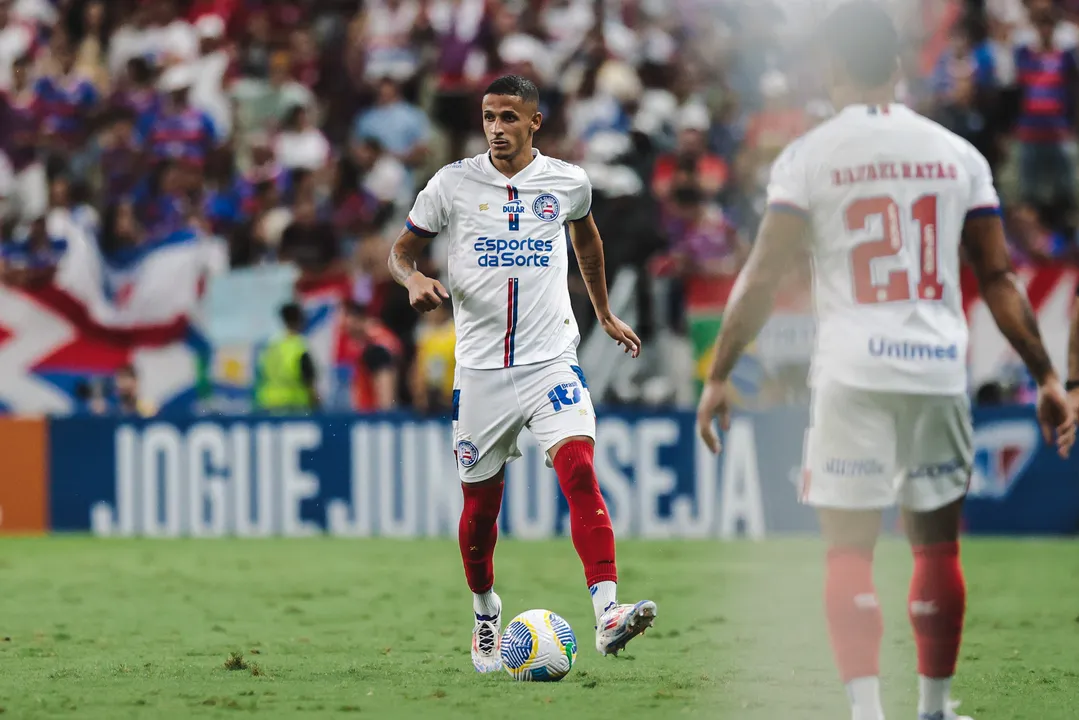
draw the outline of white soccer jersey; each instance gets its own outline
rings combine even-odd
[[[585,218],[591,210],[591,185],[582,168],[533,152],[534,160],[510,180],[496,169],[487,153],[443,167],[419,194],[407,221],[409,229],[423,237],[449,233],[447,288],[452,296],[457,336],[456,363],[471,369],[491,369],[542,362],[556,358],[579,341],[579,330],[572,312],[567,283],[568,257],[568,221]]]
[[[988,163],[968,142],[900,104],[885,106],[852,105],[789,146],[775,162],[768,191],[770,208],[805,214],[811,225],[815,313],[818,324],[812,383],[831,381],[861,389],[920,394],[957,394],[966,392],[966,360],[968,333],[960,292],[960,239],[966,217],[1000,210]]]

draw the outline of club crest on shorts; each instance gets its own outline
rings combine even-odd
[[[551,222],[558,218],[560,211],[560,205],[558,199],[553,195],[549,193],[545,193],[538,196],[533,204],[533,212],[539,219],[545,222]]]
[[[477,447],[469,440],[461,440],[457,442],[456,451],[457,457],[461,466],[467,468],[472,466],[479,460],[479,452]]]

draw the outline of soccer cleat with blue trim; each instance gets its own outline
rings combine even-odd
[[[934,713],[921,713],[918,720],[975,720],[971,717],[958,715],[956,709],[959,705],[959,701],[951,701],[947,710]]]
[[[598,621],[596,643],[597,650],[603,655],[616,655],[635,637],[642,634],[653,625],[657,612],[657,605],[648,599],[634,604],[615,605],[604,612]]]
[[[496,594],[495,598],[498,603],[498,612],[489,616],[475,614],[475,622],[472,637],[471,657],[476,671],[482,673],[499,672],[502,668],[502,664],[500,652],[501,634],[501,602]]]

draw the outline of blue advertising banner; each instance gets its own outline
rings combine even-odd
[[[56,531],[90,531],[97,535],[198,536],[314,535],[417,537],[455,534],[461,501],[447,422],[400,416],[339,416],[290,418],[202,417],[124,421],[79,417],[50,422],[49,528]],[[599,421],[596,456],[597,473],[619,537],[664,538],[761,538],[770,533],[815,532],[813,512],[798,504],[797,491],[807,410],[797,408],[737,417],[726,437],[724,455],[714,459],[697,439],[692,413],[604,413]],[[1079,526],[1079,479],[1075,462],[1063,463],[1042,446],[1031,410],[1022,408],[978,414],[976,463],[966,521],[969,532],[1069,534]],[[500,529],[509,536],[532,540],[568,532],[567,508],[555,476],[525,432],[522,458],[509,466]]]

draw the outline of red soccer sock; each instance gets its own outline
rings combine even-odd
[[[463,483],[464,505],[459,525],[459,543],[467,582],[473,593],[482,594],[492,589],[494,580],[493,557],[498,531],[497,523],[502,501],[504,482],[475,484]]]
[[[883,620],[873,580],[873,551],[855,548],[833,548],[828,552],[825,602],[828,623],[836,664],[844,684],[858,678],[879,676],[879,660],[883,631]]]
[[[583,564],[587,583],[590,587],[602,581],[617,582],[614,532],[606,505],[601,493],[593,465],[593,446],[587,441],[573,441],[560,448],[553,461],[562,491],[569,504],[572,541]]]
[[[966,588],[959,557],[959,547],[957,541],[914,547],[914,571],[911,584],[908,610],[915,637],[918,655],[918,671],[923,677],[940,679],[952,677],[955,673],[961,640],[966,604]]]

